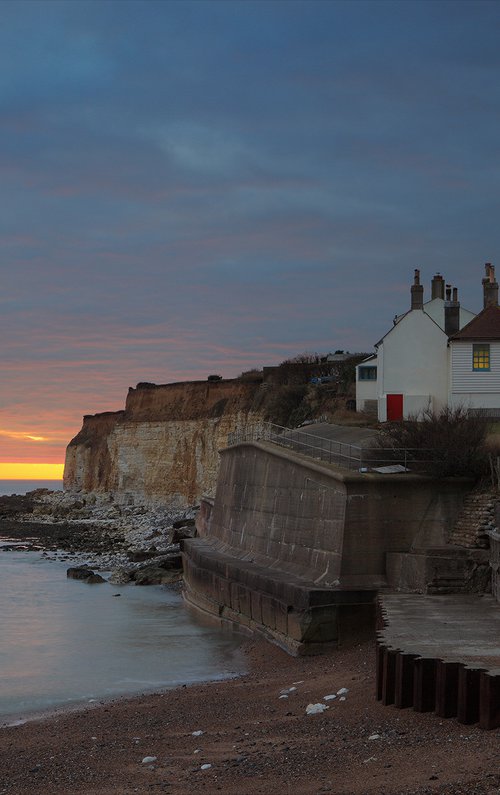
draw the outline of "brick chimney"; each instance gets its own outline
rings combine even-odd
[[[446,297],[444,311],[445,334],[449,337],[459,331],[460,327],[460,304],[458,300],[458,291],[456,287],[452,289],[450,285],[446,285]]]
[[[445,296],[445,285],[443,276],[438,272],[433,278],[431,284],[431,299],[439,298],[444,300]]]
[[[491,306],[498,307],[498,291],[499,287],[495,277],[495,267],[490,263],[486,263],[485,268],[486,276],[482,279],[483,289],[484,309]]]
[[[414,274],[414,283],[411,287],[411,309],[423,309],[423,295],[424,289],[422,285],[420,285],[420,273],[419,269],[415,269]]]

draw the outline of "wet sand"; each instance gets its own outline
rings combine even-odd
[[[369,643],[314,658],[293,658],[263,641],[251,640],[244,643],[250,672],[239,679],[178,688],[160,694],[140,696],[0,730],[0,792],[8,795],[79,793],[90,795],[129,795],[133,793],[169,793],[175,795],[202,793],[281,795],[401,795],[437,793],[444,795],[497,795],[500,791],[500,730],[488,732],[428,714],[382,706],[374,697],[374,645]],[[321,714],[306,715],[307,704],[323,702],[330,708]],[[343,687],[349,689],[344,699],[323,700],[325,695],[334,694]],[[291,688],[287,698],[280,698],[280,691]],[[142,763],[147,756],[156,758],[155,762]]]

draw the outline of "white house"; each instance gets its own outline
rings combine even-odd
[[[356,379],[356,410],[375,413],[380,421],[403,419],[429,409],[438,411],[446,405],[465,405],[477,409],[500,409],[500,310],[498,306],[498,286],[495,280],[493,265],[487,264],[483,288],[485,309],[477,316],[459,305],[457,289],[445,284],[443,277],[437,273],[432,280],[431,300],[424,303],[419,271],[415,270],[414,283],[411,288],[411,306],[407,312],[394,318],[393,326],[375,346],[377,353],[358,364]]]

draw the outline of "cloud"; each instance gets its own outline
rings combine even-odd
[[[367,350],[386,331],[395,313],[405,310],[414,267],[420,267],[427,284],[437,269],[458,286],[463,304],[479,310],[482,262],[494,259],[500,247],[498,184],[499,57],[496,37],[500,8],[491,3],[299,2],[120,2],[40,2],[4,1],[0,34],[0,153],[2,218],[0,222],[0,428],[0,460],[6,455],[63,457],[65,444],[79,429],[82,414],[122,408],[127,388],[139,381],[169,381],[205,377],[211,370],[231,377],[251,367],[275,363],[304,350]]]

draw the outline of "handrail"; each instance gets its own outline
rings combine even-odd
[[[411,466],[414,471],[424,468],[430,461],[422,458],[422,453],[432,452],[430,449],[416,448],[366,448],[347,442],[343,442],[315,435],[299,429],[292,429],[269,422],[268,421],[238,429],[228,435],[228,445],[230,446],[244,442],[259,441],[267,441],[289,449],[293,449],[305,455],[352,470],[365,471],[391,466],[399,466],[406,470]]]

